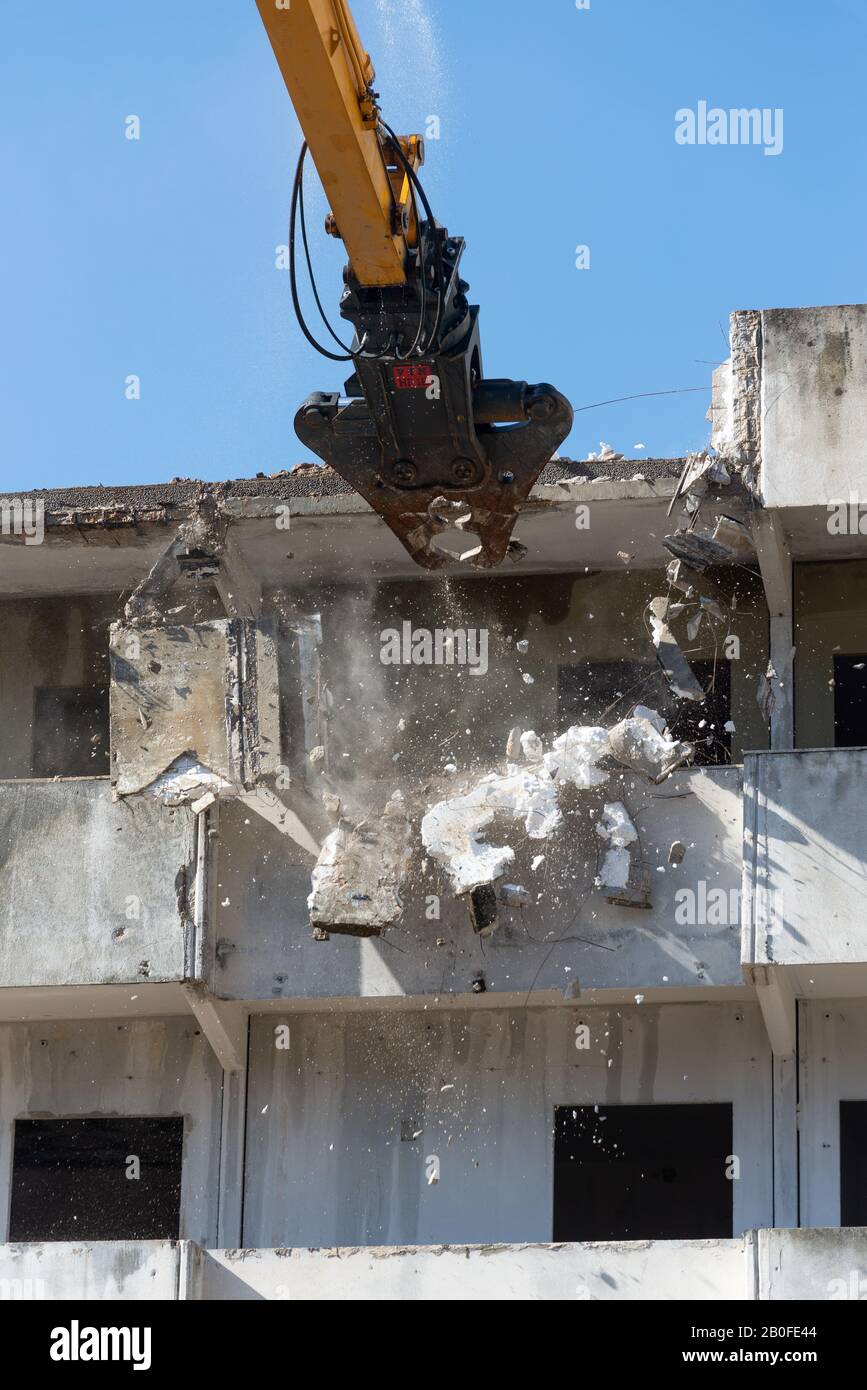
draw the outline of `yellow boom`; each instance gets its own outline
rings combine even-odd
[[[332,208],[327,230],[343,239],[352,269],[360,285],[370,287],[403,285],[407,278],[407,248],[417,241],[417,228],[413,195],[405,172],[385,149],[379,133],[379,112],[373,87],[374,69],[345,0],[257,0],[258,8],[315,165]],[[423,162],[423,141],[416,135],[400,140],[405,156],[415,169]]]

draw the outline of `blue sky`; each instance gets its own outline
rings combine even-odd
[[[724,357],[727,314],[737,308],[867,300],[867,181],[864,176],[867,5],[858,0],[590,0],[589,11],[560,0],[352,0],[362,38],[374,58],[385,118],[403,132],[423,130],[430,114],[441,117],[441,140],[429,142],[425,182],[438,217],[469,241],[464,270],[480,305],[486,374],[552,381],[579,407],[620,395],[706,386],[714,362]],[[0,356],[0,491],[80,484],[151,482],[178,476],[220,479],[275,472],[308,458],[292,431],[293,410],[310,390],[339,388],[344,371],[308,349],[293,321],[285,272],[275,269],[275,248],[285,241],[290,179],[301,137],[253,0],[39,0],[2,0],[0,119],[5,212],[0,237],[3,314]],[[602,439],[627,453],[640,441],[650,456],[676,456],[707,441],[707,393],[658,397],[579,413],[567,452],[581,458]],[[677,145],[674,113],[704,100],[712,107],[783,108],[784,151],[771,158],[759,147]],[[328,303],[337,305],[341,249],[321,236],[315,246]],[[126,400],[123,382],[133,372],[141,379],[141,400]],[[141,140],[125,139],[125,117],[141,120]],[[590,246],[590,270],[574,267],[578,244]],[[325,202],[310,195],[316,224]]]

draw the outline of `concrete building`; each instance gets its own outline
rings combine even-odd
[[[682,461],[552,460],[516,531],[527,553],[509,569],[483,574],[465,560],[423,576],[367,505],[321,467],[230,483],[82,489],[0,499],[0,1244],[2,1297],[208,1298],[838,1299],[867,1297],[867,815],[867,305],[733,314],[730,361],[715,373],[709,450]]]

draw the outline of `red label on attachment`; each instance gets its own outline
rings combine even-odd
[[[428,386],[433,370],[426,364],[414,364],[410,365],[392,365],[393,384],[396,389],[424,389]]]

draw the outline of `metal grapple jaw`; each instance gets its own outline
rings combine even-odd
[[[567,436],[572,425],[572,407],[552,386],[492,379],[472,386],[469,365],[462,357],[437,356],[412,366],[396,361],[358,364],[358,377],[366,388],[362,396],[342,398],[337,394],[311,394],[296,414],[295,429],[302,442],[335,470],[379,513],[419,566],[436,570],[457,559],[485,569],[499,565],[508,553],[514,525],[538,475]],[[460,532],[458,548],[439,548],[435,541],[446,532]]]
[[[573,411],[567,399],[550,385],[483,378],[477,307],[469,304],[458,268],[465,244],[438,226],[424,225],[425,260],[442,292],[438,302],[430,291],[420,300],[416,283],[397,291],[367,290],[348,275],[340,313],[355,327],[354,374],[346,384],[346,395],[317,393],[306,399],[294,419],[297,436],[369,502],[420,566],[435,570],[458,558],[483,569],[498,566],[507,555],[516,518],[539,474],[571,430]],[[399,350],[411,342],[422,313],[434,348],[420,357]],[[458,533],[458,547],[436,544],[446,531]],[[511,542],[513,555],[522,548]]]

